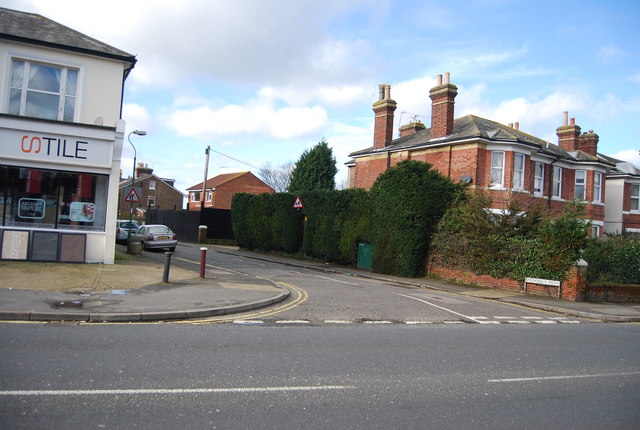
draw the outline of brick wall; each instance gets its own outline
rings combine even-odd
[[[587,284],[585,290],[585,300],[588,301],[615,302],[640,302],[640,285],[609,285]]]
[[[488,275],[478,275],[471,272],[430,265],[427,272],[442,279],[478,286],[525,293],[524,283],[508,278],[494,278]],[[583,301],[586,282],[586,267],[573,266],[565,275],[565,279],[562,283],[561,292],[561,299],[572,301]],[[526,288],[526,294],[550,297],[558,297],[558,287],[548,286],[539,284],[527,283]]]

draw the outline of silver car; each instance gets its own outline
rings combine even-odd
[[[137,231],[131,236],[134,238],[141,241],[142,247],[145,250],[156,248],[166,248],[170,251],[174,252],[177,245],[177,238],[173,231],[164,225],[144,225],[139,227]]]
[[[139,222],[134,220],[131,221],[127,220],[117,220],[116,239],[116,243],[126,243],[129,233],[130,229],[133,235],[140,226]]]

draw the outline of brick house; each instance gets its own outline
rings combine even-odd
[[[382,84],[379,88],[379,99],[372,105],[375,116],[373,146],[350,154],[351,160],[347,163],[350,187],[369,189],[380,174],[401,161],[410,159],[429,163],[442,174],[453,180],[469,183],[471,188],[481,190],[491,195],[493,201],[491,210],[500,211],[506,208],[510,199],[518,199],[526,209],[539,202],[555,212],[560,212],[566,203],[576,199],[585,202],[586,218],[592,222],[592,232],[596,237],[603,234],[605,214],[605,174],[616,165],[611,160],[597,153],[598,135],[591,131],[583,133],[565,111],[563,124],[557,129],[558,143],[554,144],[519,130],[519,123],[506,125],[473,115],[454,119],[454,105],[458,87],[449,82],[449,73],[444,80],[438,75],[437,86],[431,89],[429,95],[432,101],[431,129],[418,121],[400,127],[400,137],[393,139],[394,112],[398,104],[390,97],[390,85]]]
[[[136,175],[134,185],[136,192],[139,192],[140,202],[136,203],[130,203],[125,201],[125,193],[130,191],[132,183],[131,178],[122,179],[119,186],[119,202],[118,219],[124,219],[128,218],[130,212],[133,208],[133,215],[137,217],[143,217],[148,208],[157,209],[182,209],[185,195],[174,187],[175,180],[165,178],[161,178],[153,174],[153,169],[142,163],[138,163],[136,170]]]
[[[625,232],[640,233],[640,169],[629,162],[626,162],[609,157],[604,157],[614,164],[615,162],[615,167],[608,172],[606,180],[606,187],[607,203],[605,207],[605,213],[604,228],[606,233],[621,233]]]
[[[204,189],[206,195],[202,196],[203,188],[203,183],[197,184],[187,189],[188,195],[188,200],[187,209],[193,211],[199,211],[204,197],[204,208],[231,209],[233,195],[240,192],[253,194],[274,193],[274,190],[250,172],[246,171],[219,175],[207,180]]]

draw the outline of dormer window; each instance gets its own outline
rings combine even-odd
[[[75,112],[78,70],[70,68],[14,59],[12,63],[9,106],[7,110],[9,114],[26,116],[45,119],[65,121],[73,121]]]

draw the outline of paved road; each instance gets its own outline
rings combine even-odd
[[[207,253],[208,273],[214,276],[220,268],[230,269],[279,282],[291,288],[294,293],[288,301],[275,308],[231,317],[205,319],[201,321],[236,321],[240,319],[248,319],[255,323],[347,324],[351,323],[386,324],[478,323],[483,324],[574,324],[588,321],[500,302],[427,289],[421,289],[375,280],[322,272],[263,261],[214,251]],[[199,261],[199,248],[180,246],[174,260],[181,267],[193,269]],[[158,258],[163,258],[161,254],[150,254]]]
[[[537,429],[636,429],[640,419],[640,326],[631,324],[527,325],[481,325],[477,324],[412,326],[401,325],[299,326],[241,326],[230,324],[121,324],[87,325],[3,324],[0,333],[0,428],[14,429],[123,428],[175,429],[180,428],[367,429],[371,428],[498,429],[526,428]]]

